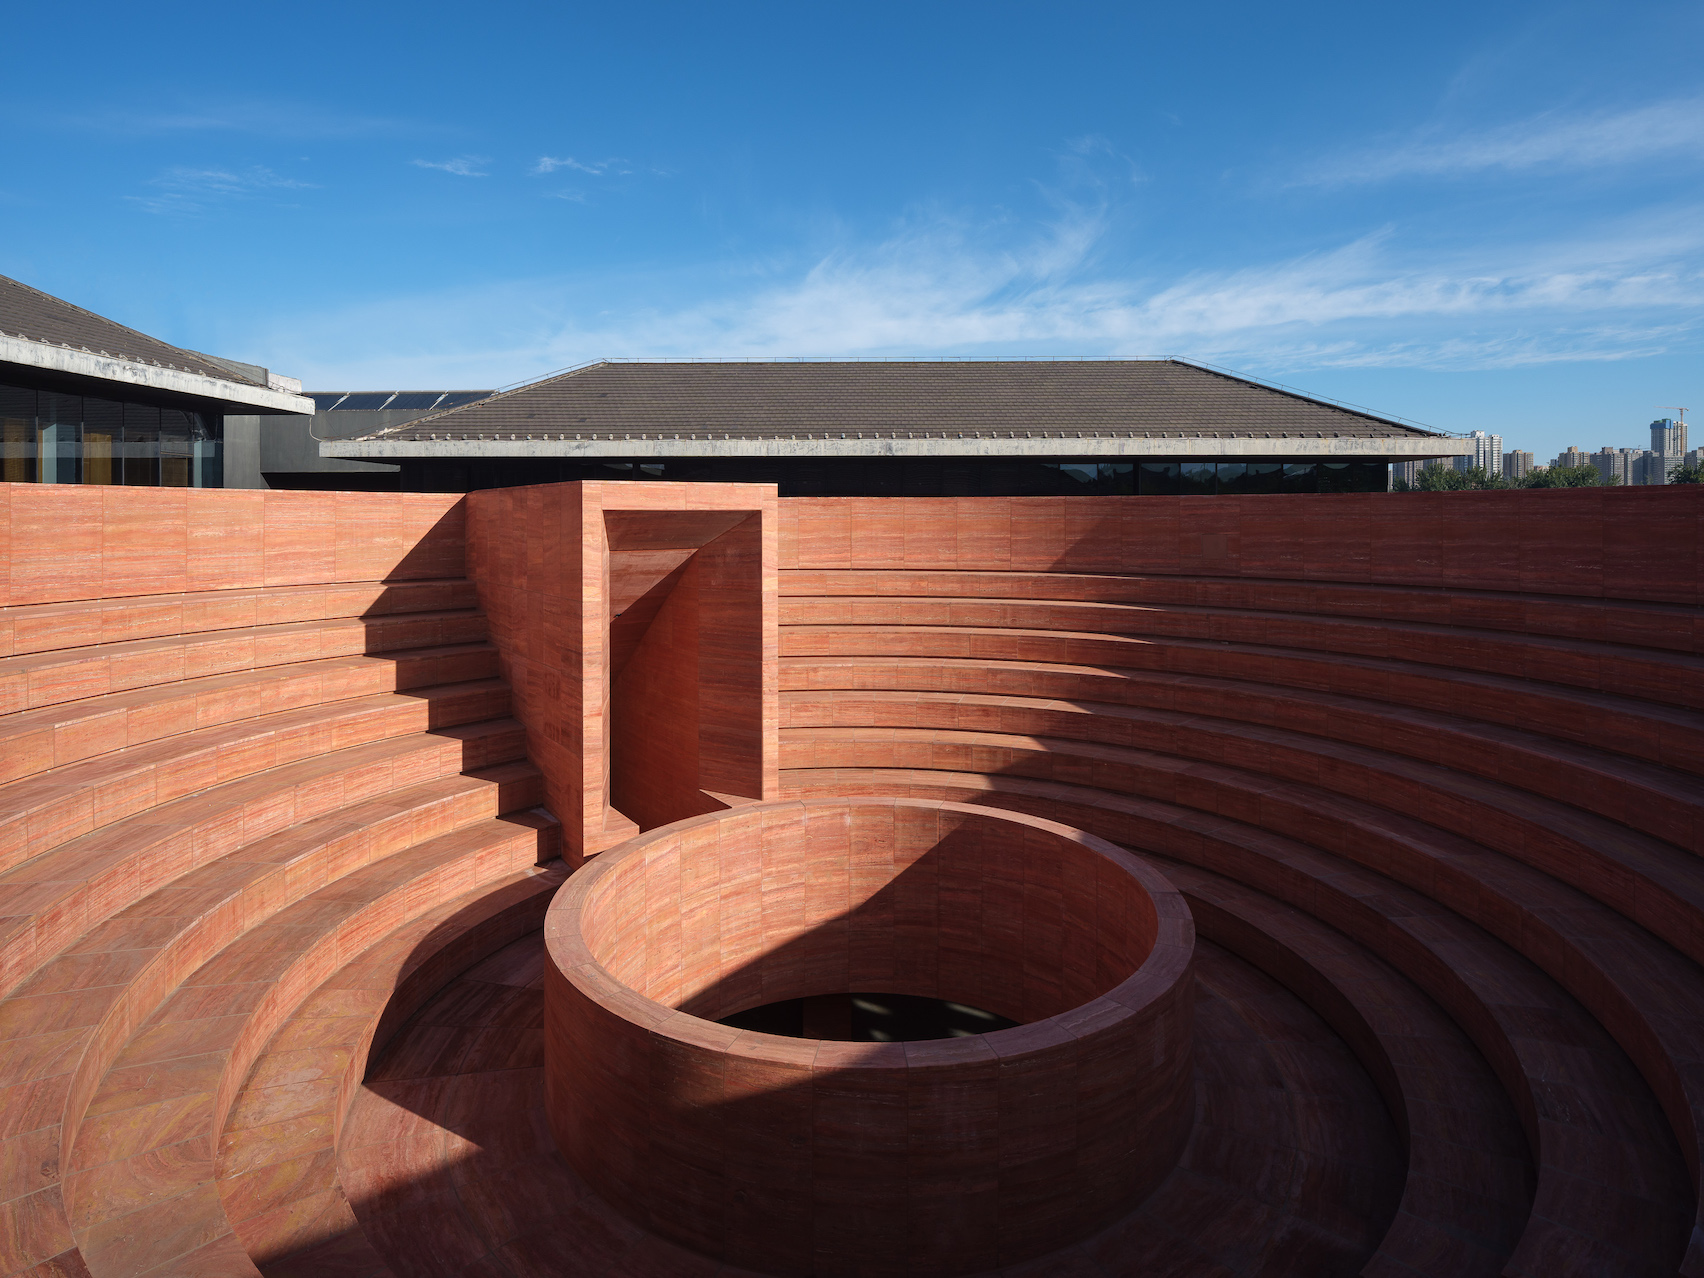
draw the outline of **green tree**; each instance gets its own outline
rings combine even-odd
[[[1668,472],[1668,482],[1675,484],[1697,484],[1704,483],[1704,467],[1697,463],[1675,465]]]
[[[1488,472],[1484,466],[1475,466],[1462,473],[1466,482],[1466,487],[1473,490],[1491,490],[1506,489],[1513,486],[1498,472]]]
[[[1422,468],[1413,487],[1417,491],[1453,491],[1465,489],[1469,486],[1465,475],[1451,467],[1447,467],[1441,463],[1434,461]]]
[[[1585,464],[1571,467],[1551,467],[1531,472],[1523,480],[1521,486],[1531,488],[1614,486],[1619,484],[1619,477],[1611,476],[1606,483],[1603,476],[1594,465]]]
[[[1476,466],[1464,471],[1433,461],[1424,466],[1413,484],[1398,479],[1394,487],[1396,491],[1453,491],[1503,489],[1513,486],[1499,474],[1489,473],[1484,467]]]

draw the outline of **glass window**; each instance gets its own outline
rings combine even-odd
[[[1176,495],[1181,491],[1180,466],[1175,462],[1147,462],[1140,465],[1139,492],[1146,495]]]
[[[1220,463],[1218,467],[1218,491],[1223,494],[1256,494],[1282,492],[1283,476],[1282,464],[1274,462],[1249,462],[1245,463]]]
[[[52,392],[39,392],[36,437],[38,461],[38,483],[79,483],[79,474],[82,397]]]
[[[1122,463],[1086,461],[1042,462],[1045,470],[1057,472],[1061,481],[1052,491],[1067,495],[1083,494],[1110,495],[1129,494],[1134,491],[1134,463]]]
[[[159,450],[161,410],[150,406],[127,404],[125,408],[125,427],[121,450],[122,458],[122,483],[128,486],[157,486],[159,482]]]
[[[1319,464],[1319,492],[1355,492],[1384,491],[1388,486],[1388,463],[1368,461],[1350,461]]]
[[[84,402],[83,463],[83,483],[110,485],[121,481],[124,405],[117,402],[89,397]]]
[[[199,428],[199,416],[179,410],[162,409],[160,418],[158,483],[162,486],[186,487],[191,485],[194,438]]]
[[[1098,465],[1091,462],[1069,462],[1065,463],[1048,463],[1049,467],[1060,471],[1063,477],[1086,487],[1093,486],[1098,480]]]
[[[1181,495],[1214,495],[1216,491],[1215,463],[1202,462],[1183,462],[1179,464],[1180,482],[1179,491]]]
[[[1319,484],[1316,465],[1312,463],[1286,463],[1283,468],[1283,491],[1312,493],[1318,491]]]
[[[188,411],[0,385],[0,477],[9,482],[127,484],[214,487],[222,483],[222,418]]]
[[[7,482],[36,482],[36,452],[34,435],[36,415],[36,393],[29,389],[0,386],[0,478]]]
[[[1100,477],[1103,492],[1115,494],[1132,494],[1135,490],[1135,470],[1134,463],[1100,463]]]

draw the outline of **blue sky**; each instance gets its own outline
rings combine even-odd
[[[261,363],[323,389],[499,386],[599,356],[974,355],[1190,356],[1454,430],[1491,429],[1546,458],[1563,446],[1643,445],[1658,405],[1704,403],[1704,86],[1697,72],[1704,12],[1697,4],[1098,4],[120,5],[93,2],[69,10],[21,5],[7,15],[7,74],[0,82],[0,271],[182,345]]]

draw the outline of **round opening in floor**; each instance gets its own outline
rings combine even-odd
[[[944,802],[876,798],[757,804],[661,827],[606,853],[571,877],[546,916],[546,1104],[557,1145],[597,1192],[644,1227],[733,1266],[784,1276],[831,1272],[849,1254],[885,1273],[943,1275],[1009,1265],[1061,1247],[1122,1216],[1162,1181],[1178,1159],[1192,1120],[1193,927],[1183,899],[1155,869],[1101,839],[1037,818]],[[854,1040],[854,1016],[902,1020],[904,1007],[942,1017],[1000,1017],[998,1028]],[[798,1036],[719,1021],[798,1002]]]
[[[986,1010],[943,999],[891,993],[856,992],[777,1001],[718,1019],[718,1024],[780,1036],[828,1041],[895,1043],[971,1037],[1018,1026],[1017,1021]]]

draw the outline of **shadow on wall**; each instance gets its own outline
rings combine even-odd
[[[726,1262],[780,1275],[814,1273],[831,1257],[853,1254],[892,1273],[931,1275],[990,1269],[1059,1248],[1123,1215],[1166,1177],[1181,1151],[1191,1120],[1190,1008],[1193,988],[1187,910],[1160,877],[1116,849],[1053,825],[927,802],[826,800],[817,805],[775,804],[677,824],[633,844],[571,883],[546,925],[553,962],[546,972],[547,1096],[558,1146],[595,1190],[646,1229]],[[899,1044],[822,1043],[737,1030],[713,1020],[770,1001],[860,989],[946,999],[989,1009],[1021,1023],[990,1035]]]
[[[239,1166],[222,1168],[218,1187],[228,1219],[250,1260],[268,1277],[313,1278],[327,1273],[378,1272],[385,1265],[351,1208],[380,1215],[393,1206],[414,1202],[423,1184],[457,1162],[436,1149],[444,1134],[431,1120],[421,1089],[375,1081],[371,1087],[417,1107],[428,1128],[421,1162],[351,1184],[339,1184],[340,1155],[350,1136],[343,1122],[373,1063],[399,1065],[406,1078],[410,1062],[386,1058],[387,1044],[450,983],[541,927],[554,890],[565,874],[559,864],[535,879],[514,880],[441,920],[408,951],[380,947],[374,963],[350,965],[331,996],[335,1011],[294,1026],[288,1020],[255,1065],[255,1071],[281,1080],[273,1088],[293,1117],[278,1126],[265,1151],[280,1162],[257,1170],[242,1141],[227,1139],[227,1156],[235,1149]],[[531,1064],[543,1041],[536,1017],[525,1017],[478,1034],[474,1052],[462,1064],[472,1069]],[[337,1079],[304,1078],[298,1069],[279,1070],[266,1054],[280,1050],[287,1061],[304,1054],[280,1043],[296,1031],[291,1042],[340,1047],[347,1063]],[[252,1183],[256,1175],[269,1178],[269,1192],[256,1197]]]
[[[744,511],[663,512],[610,510],[604,514],[609,546],[608,634],[610,805],[642,831],[763,797],[763,633],[761,516]]]

